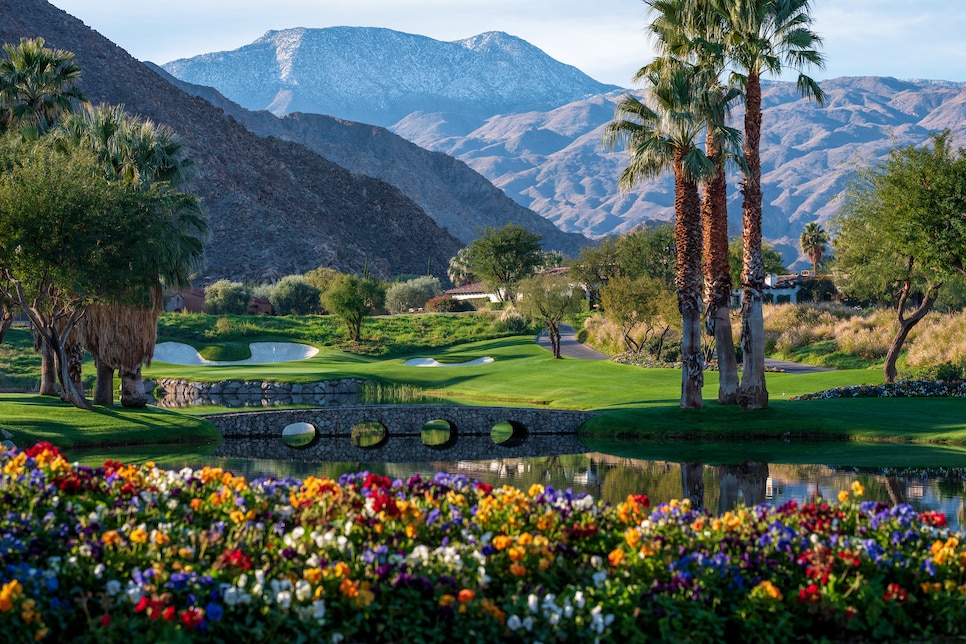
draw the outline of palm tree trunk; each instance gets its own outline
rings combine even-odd
[[[114,403],[113,392],[114,369],[102,361],[97,361],[96,368],[96,379],[95,388],[93,396],[93,404],[111,407]]]
[[[702,284],[701,263],[701,205],[696,182],[686,176],[683,170],[683,158],[686,151],[680,149],[675,152],[674,166],[675,182],[675,239],[677,254],[676,285],[679,307],[682,317],[682,386],[680,406],[684,408],[701,408],[703,404],[702,396],[703,378],[703,355],[701,351],[701,288]]]
[[[742,282],[742,327],[743,371],[738,394],[738,403],[741,408],[749,410],[767,408],[768,400],[764,367],[764,335],[762,305],[764,282],[764,273],[762,259],[762,221],[761,163],[759,153],[762,115],[760,78],[757,72],[749,71],[745,95],[746,107],[744,122],[745,137],[743,147],[747,167],[742,188],[743,198],[743,259]]]
[[[703,509],[704,505],[704,497],[703,464],[691,462],[685,462],[680,464],[682,479],[683,496],[690,500],[692,509],[696,511]]]
[[[728,230],[726,174],[718,140],[710,133],[706,136],[708,155],[716,164],[716,173],[705,185],[705,196],[701,207],[704,239],[704,270],[707,306],[705,315],[707,332],[714,338],[719,375],[718,402],[722,404],[736,404],[739,384],[736,356],[730,314],[730,303],[732,283],[728,258]]]
[[[121,393],[120,398],[122,406],[126,408],[143,408],[147,402],[145,394],[140,364],[133,370],[122,369],[118,371],[121,378]]]

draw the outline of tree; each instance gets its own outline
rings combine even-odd
[[[627,96],[618,104],[614,120],[605,129],[605,142],[612,147],[619,143],[628,148],[631,159],[618,181],[621,189],[626,190],[641,178],[658,176],[669,168],[673,170],[675,189],[675,213],[674,236],[677,258],[675,282],[679,308],[682,316],[682,381],[681,406],[685,408],[699,408],[703,406],[701,391],[703,384],[703,357],[701,351],[701,220],[698,182],[713,173],[713,165],[697,145],[697,138],[705,123],[696,110],[697,96],[705,88],[699,70],[681,60],[660,59],[649,67],[642,68],[634,80],[648,82],[650,96],[657,106],[655,111],[633,96]]]
[[[142,364],[149,364],[155,348],[157,320],[163,308],[162,286],[183,287],[189,284],[190,274],[202,252],[201,237],[208,232],[196,202],[187,199],[177,209],[157,213],[169,219],[171,230],[163,240],[153,240],[140,246],[146,248],[159,243],[167,245],[157,269],[157,282],[147,285],[144,293],[122,293],[112,302],[94,303],[79,327],[81,342],[94,358],[97,370],[97,383],[94,395],[94,404],[112,405],[114,371],[118,370],[121,380],[121,404],[126,407],[142,407],[146,404],[141,373]],[[166,194],[171,182],[180,182],[191,161],[183,156],[181,142],[171,129],[128,114],[120,106],[100,105],[94,108],[88,105],[79,112],[67,115],[48,135],[64,145],[87,148],[95,152],[109,180],[123,182],[139,190],[153,189]]]
[[[385,306],[389,312],[395,314],[402,313],[417,309],[423,308],[429,300],[441,294],[442,290],[439,280],[431,276],[423,276],[414,279],[394,283],[389,286],[386,293]]]
[[[543,260],[540,245],[541,236],[511,222],[499,229],[485,228],[480,237],[471,242],[467,251],[467,260],[472,273],[489,287],[494,290],[502,301],[514,301],[516,284],[525,277],[533,273]]]
[[[729,404],[736,403],[739,384],[730,313],[732,283],[728,261],[728,223],[726,177],[726,161],[741,160],[740,133],[726,125],[731,103],[740,96],[740,89],[725,85],[721,80],[725,70],[724,48],[716,39],[719,20],[707,3],[694,0],[648,0],[654,16],[650,29],[666,58],[682,60],[694,65],[701,72],[699,76],[705,84],[704,91],[698,94],[697,112],[705,120],[705,153],[715,169],[704,181],[704,193],[701,205],[706,311],[705,316],[706,330],[713,339],[717,357],[719,376],[718,403]]]
[[[825,252],[826,252],[829,241],[827,233],[820,225],[815,222],[810,222],[805,227],[800,237],[800,245],[802,249],[806,254],[813,265],[813,276],[817,278],[818,272],[818,267]]]
[[[780,252],[767,242],[763,242],[761,246],[762,267],[765,274],[774,274],[778,275],[788,273],[788,268],[783,264],[784,260]],[[740,283],[740,278],[743,267],[743,242],[739,239],[729,242],[728,253],[730,275],[735,283]]]
[[[619,273],[625,277],[634,278],[647,276],[658,280],[670,290],[674,289],[677,266],[677,250],[675,242],[675,225],[671,223],[660,223],[649,226],[640,226],[616,239],[616,251]]]
[[[205,311],[210,314],[217,315],[225,314],[244,315],[248,313],[252,295],[252,287],[246,284],[225,279],[220,279],[205,288]]]
[[[282,278],[271,291],[269,299],[276,315],[306,315],[319,314],[321,307],[321,291],[303,276],[299,275],[289,275]]]
[[[45,345],[56,356],[58,375],[65,397],[78,407],[91,408],[83,393],[72,380],[65,346],[76,325],[94,301],[130,296],[132,304],[148,304],[138,296],[147,294],[147,287],[157,283],[159,272],[166,268],[173,248],[169,239],[181,233],[170,228],[172,215],[198,204],[194,198],[154,186],[145,190],[106,178],[96,155],[85,149],[59,146],[48,136],[31,142],[8,136],[0,144],[0,293],[12,300],[23,310]]]
[[[660,358],[663,342],[671,327],[669,323],[670,313],[668,303],[673,301],[671,293],[663,283],[656,279],[646,276],[635,278],[615,276],[602,288],[601,295],[607,318],[620,328],[626,349],[635,353],[640,353],[646,344],[655,337],[658,326],[663,326],[656,356]],[[643,334],[634,332],[643,326]]]
[[[457,287],[470,282],[475,278],[472,272],[469,264],[468,251],[468,247],[460,248],[456,255],[449,260],[447,275],[451,282]]]
[[[814,65],[820,68],[824,65],[823,57],[815,48],[821,44],[821,38],[811,30],[810,0],[710,0],[719,30],[716,38],[724,45],[726,54],[743,89],[745,106],[743,152],[744,159],[743,206],[742,331],[743,374],[739,388],[738,403],[744,409],[759,409],[767,406],[768,398],[764,368],[764,325],[762,311],[764,276],[761,254],[762,233],[761,228],[762,206],[760,147],[762,120],[761,97],[761,76],[765,74],[780,75],[786,67],[799,71],[797,86],[802,95],[823,102],[824,93],[815,81],[801,72],[804,67]]]
[[[380,281],[370,277],[360,277],[353,275],[341,274],[332,281],[322,297],[323,305],[345,324],[351,341],[359,342],[361,338],[361,327],[363,319],[377,309],[382,307],[385,299],[385,287]]]
[[[25,135],[32,136],[44,134],[63,114],[71,111],[75,102],[86,103],[87,99],[75,86],[80,74],[80,67],[73,61],[74,53],[46,48],[44,38],[22,38],[19,45],[6,44],[2,47],[7,57],[0,61],[0,133],[10,128],[19,127]]]
[[[518,304],[521,312],[529,318],[544,323],[551,345],[552,354],[555,359],[561,359],[560,346],[560,325],[564,317],[579,312],[583,301],[583,292],[580,288],[576,294],[574,287],[566,276],[547,274],[543,273],[530,276],[519,283],[520,298]]]
[[[909,333],[935,305],[946,282],[956,275],[966,275],[966,150],[952,151],[949,131],[932,136],[932,145],[919,148],[912,146],[893,149],[885,162],[860,172],[850,184],[836,223],[838,233],[834,243],[837,273],[846,294],[852,297],[879,297],[891,300],[896,312],[898,328],[886,356],[883,369],[886,382],[895,382],[898,356]]]
[[[573,280],[583,285],[587,293],[591,309],[596,308],[601,302],[601,289],[619,270],[615,237],[606,237],[596,244],[583,247],[576,258],[570,262],[570,270],[569,274]]]

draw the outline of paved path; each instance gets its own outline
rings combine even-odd
[[[568,325],[560,324],[561,340],[561,355],[574,358],[589,360],[610,360],[611,356],[597,351],[579,342],[576,337],[574,328]],[[536,340],[539,345],[549,350],[551,349],[549,338],[545,331],[538,334]]]
[[[588,360],[610,360],[611,356],[597,351],[579,342],[576,338],[576,332],[572,326],[561,324],[560,328],[561,334],[561,355],[569,357]],[[767,368],[777,369],[787,373],[794,374],[815,373],[835,370],[831,368],[814,366],[765,358],[765,364]],[[537,343],[546,349],[550,350],[550,343],[546,332],[541,332],[536,338]]]

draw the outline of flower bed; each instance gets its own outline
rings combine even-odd
[[[856,385],[836,388],[789,398],[793,400],[830,399],[838,398],[895,397],[966,397],[966,381],[920,380],[912,380],[876,385]]]
[[[25,451],[0,451],[0,629],[10,641],[61,640],[412,642],[721,640],[780,641],[827,638],[832,640],[929,639],[962,634],[966,626],[966,549],[936,513],[917,514],[910,506],[861,501],[862,487],[856,482],[835,501],[740,508],[717,517],[691,508],[686,500],[651,508],[645,496],[631,496],[615,506],[536,485],[526,492],[510,487],[497,488],[451,475],[395,481],[365,473],[343,476],[339,481],[317,478],[249,481],[218,469],[170,471],[109,461],[97,469],[70,464],[50,445],[40,444]]]

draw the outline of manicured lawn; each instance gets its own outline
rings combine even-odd
[[[61,447],[91,447],[101,445],[180,443],[198,445],[222,440],[220,435],[211,424],[200,418],[150,407],[142,410],[133,410],[95,406],[93,411],[80,410],[55,398],[23,394],[1,394],[0,399],[0,427],[14,435],[13,442],[21,446],[46,441]]]

